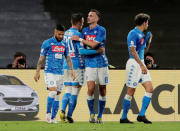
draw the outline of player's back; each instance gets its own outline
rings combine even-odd
[[[89,27],[84,28],[82,32],[83,34],[83,36],[86,40],[91,41],[97,41],[99,43],[97,47],[94,49],[98,49],[100,47],[104,47],[105,49],[106,37],[106,32],[105,28],[99,25],[96,26],[96,27],[90,30]],[[100,54],[88,55],[85,56],[85,66],[87,67],[96,68],[100,67],[99,68],[108,66],[108,61],[106,56],[105,53],[104,54]],[[87,49],[91,49],[90,47],[86,46],[84,47]]]
[[[81,68],[79,69],[83,69],[84,67],[84,62],[83,58],[80,54],[79,52],[79,48],[81,48],[82,44],[81,46],[79,41],[74,41],[70,40],[71,37],[75,35],[79,35],[77,36],[82,37],[82,34],[78,31],[79,30],[75,28],[71,28],[69,29],[65,32],[64,39],[65,40],[67,45],[68,45],[69,53],[70,56],[73,64],[73,68],[76,69]],[[67,64],[66,60],[65,59],[64,65],[64,69],[69,69],[69,68]]]
[[[136,47],[136,50],[139,56],[140,60],[144,60],[144,51],[146,47],[146,42],[144,42],[145,36],[142,31],[140,31],[136,26],[135,28],[131,30],[128,34],[127,39],[128,49],[130,56],[130,58],[134,58],[131,53],[130,51],[130,47]]]

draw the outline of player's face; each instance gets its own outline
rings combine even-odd
[[[98,21],[98,17],[96,13],[97,12],[89,12],[87,19],[87,23],[90,24],[99,22]]]
[[[84,24],[84,18],[82,18],[82,20],[80,24],[80,30],[81,30]]]
[[[55,38],[59,41],[62,41],[64,36],[65,31],[64,33],[64,31],[60,31],[55,29],[55,33],[54,34]]]
[[[149,24],[148,20],[147,22],[144,22],[144,30],[147,30],[149,25]]]

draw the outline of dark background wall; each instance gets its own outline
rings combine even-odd
[[[127,33],[134,27],[134,16],[138,13],[142,12],[147,13],[151,15],[151,20],[150,24],[149,29],[153,34],[153,38],[152,45],[150,50],[155,56],[155,60],[158,65],[160,65],[160,68],[170,68],[174,69],[180,67],[180,44],[179,40],[180,36],[179,29],[180,31],[180,25],[179,27],[180,19],[179,15],[180,9],[180,2],[177,0],[153,0],[149,1],[139,0],[111,0],[107,1],[103,0],[77,0],[75,1],[69,0],[0,0],[0,67],[5,67],[8,62],[12,62],[13,54],[17,51],[24,51],[27,55],[28,63],[29,67],[35,67],[39,56],[39,52],[41,44],[44,39],[51,37],[56,23],[63,23],[68,29],[70,26],[70,17],[71,13],[76,12],[83,12],[86,18],[89,10],[89,9],[94,8],[99,10],[102,14],[102,18],[100,24],[106,28],[107,32],[106,54],[107,54],[110,64],[123,69],[128,58],[128,54],[126,40]]]

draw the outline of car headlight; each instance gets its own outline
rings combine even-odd
[[[31,95],[33,97],[38,97],[37,93],[36,92],[32,92]]]
[[[0,92],[0,97],[4,97],[4,94]]]

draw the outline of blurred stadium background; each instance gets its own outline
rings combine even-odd
[[[176,69],[180,68],[180,45],[179,41],[180,35],[179,31],[180,29],[179,22],[180,24],[180,19],[179,15],[180,9],[180,0],[153,0],[149,1],[139,0],[134,1],[132,0],[112,0],[108,1],[100,0],[30,0],[0,0],[0,68],[6,68],[7,64],[12,63],[13,61],[13,56],[16,51],[20,51],[24,52],[27,56],[27,64],[29,68],[35,68],[39,55],[41,45],[44,40],[52,36],[53,30],[57,22],[58,23],[63,23],[68,29],[70,26],[70,16],[72,12],[83,12],[86,18],[89,9],[94,8],[98,9],[102,13],[102,17],[100,24],[106,27],[107,31],[107,35],[106,52],[109,59],[109,63],[121,69],[124,69],[127,58],[128,60],[128,55],[126,41],[126,37],[129,30],[134,27],[133,23],[133,19],[136,14],[142,12],[150,14],[152,19],[149,29],[153,34],[153,39],[152,46],[150,50],[154,55],[156,63],[160,66],[161,69]]]

